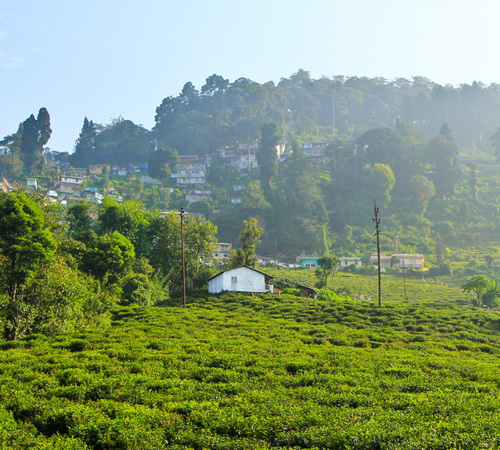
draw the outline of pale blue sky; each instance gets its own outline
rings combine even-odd
[[[394,78],[421,75],[441,84],[456,84],[481,81],[487,84],[500,82],[500,26],[500,1],[404,0],[395,1],[379,0],[104,0],[0,0],[0,137],[15,132],[19,123],[44,105],[50,112],[53,132],[48,147],[60,151],[72,151],[85,116],[97,123],[107,123],[118,115],[150,128],[154,125],[155,109],[166,96],[178,94],[188,80],[200,88],[207,76],[216,73],[232,81],[244,76],[260,83],[287,77],[300,69],[308,70],[313,78],[338,75]]]

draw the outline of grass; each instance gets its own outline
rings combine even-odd
[[[185,311],[176,302],[162,307],[121,307],[114,312],[110,327],[48,337],[34,335],[17,342],[4,342],[0,354],[0,448],[53,449],[257,449],[268,448],[397,449],[498,448],[500,444],[500,375],[497,370],[500,351],[500,314],[466,305],[460,289],[411,280],[411,288],[418,301],[402,301],[397,279],[386,279],[387,296],[381,309],[371,303],[348,300],[336,302],[304,299],[289,295],[255,297],[239,295],[210,296],[206,294],[191,299]],[[339,275],[331,282],[370,294],[376,278]]]

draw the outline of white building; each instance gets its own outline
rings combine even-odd
[[[217,262],[222,263],[227,262],[230,258],[232,250],[232,245],[229,243],[216,243],[215,245],[215,249],[211,252],[212,258]]]
[[[178,185],[184,185],[195,184],[202,185],[206,183],[206,165],[204,164],[192,163],[194,164],[187,164],[179,165],[176,172],[172,174],[171,178],[175,178]]]
[[[354,265],[358,268],[362,267],[362,258],[360,257],[343,257],[339,259],[339,264],[340,268],[350,267],[348,266]]]
[[[272,281],[274,277],[258,270],[247,266],[242,266],[220,273],[209,280],[209,285],[208,289],[209,293],[216,294],[220,293],[224,291],[231,292],[262,293],[266,293],[273,292],[273,288]]]

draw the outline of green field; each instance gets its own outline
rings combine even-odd
[[[371,302],[305,300],[291,295],[254,297],[241,295],[209,296],[205,294],[189,299],[186,311],[176,302],[160,307],[130,307],[114,310],[109,327],[47,337],[34,335],[0,345],[0,449],[255,449],[266,448],[397,449],[500,448],[500,312],[468,306],[460,289],[412,280],[410,301],[401,301],[400,279],[384,279],[387,298],[380,309]],[[376,277],[337,276],[331,283],[345,283],[347,288],[375,296]]]

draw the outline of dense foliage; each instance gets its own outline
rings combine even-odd
[[[44,198],[15,192],[0,197],[0,329],[6,339],[15,340],[26,334],[37,332],[50,333],[76,328],[104,320],[108,311],[118,303],[157,304],[169,297],[169,293],[180,285],[182,277],[180,219],[174,212],[161,217],[158,211],[148,211],[138,202],[119,203],[108,198],[98,207],[82,202],[65,209],[43,204]],[[212,268],[210,251],[215,240],[216,228],[204,220],[187,217],[185,225],[185,264],[189,287],[204,283]]]
[[[0,354],[1,406],[0,443],[6,448],[182,449],[203,448],[226,449],[297,448],[399,449],[498,448],[498,377],[496,368],[500,346],[498,313],[457,304],[446,297],[464,298],[460,289],[427,286],[428,292],[416,302],[392,301],[381,309],[369,302],[309,300],[285,295],[279,297],[211,296],[190,299],[187,311],[180,308],[178,302],[165,307],[131,307],[115,310],[110,328],[63,334],[48,339],[35,334],[4,345]],[[360,281],[363,277],[350,277],[343,281]],[[424,283],[414,281],[413,290]]]

